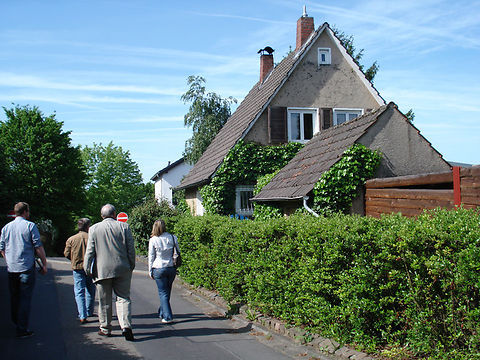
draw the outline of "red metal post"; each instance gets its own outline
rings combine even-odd
[[[453,180],[454,200],[454,205],[456,206],[460,206],[461,204],[461,195],[460,174],[460,167],[455,165],[452,169],[453,176]]]

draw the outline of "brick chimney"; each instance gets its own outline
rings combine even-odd
[[[297,22],[296,45],[296,51],[298,51],[306,41],[314,30],[314,21],[313,17],[308,17],[306,10],[306,5],[303,8],[303,15],[299,18]]]
[[[274,66],[273,54],[261,54],[260,59],[260,82],[262,83],[264,80],[268,75],[273,68]]]

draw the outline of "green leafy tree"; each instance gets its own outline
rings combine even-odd
[[[373,80],[379,69],[379,67],[376,60],[367,70],[360,62],[363,57],[364,53],[364,49],[357,50],[354,44],[354,39],[353,35],[348,35],[338,29],[334,27],[332,30],[341,43],[345,48],[348,54],[352,57],[354,61],[360,68],[365,75],[368,80],[373,83]]]
[[[85,213],[95,221],[100,221],[100,210],[103,205],[107,203],[113,204],[116,208],[118,212],[123,211],[127,212],[135,206],[141,203],[148,197],[153,195],[153,184],[144,184],[137,163],[131,159],[129,151],[125,151],[119,146],[115,146],[111,141],[106,147],[101,144],[93,144],[93,147],[85,146],[82,150],[82,157],[87,173],[87,181],[86,188],[87,204]]]
[[[62,131],[63,123],[56,120],[54,114],[47,117],[36,107],[15,105],[12,109],[4,108],[6,120],[0,122],[0,150],[3,154],[0,163],[2,175],[0,181],[7,193],[8,209],[2,209],[2,213],[13,208],[13,202],[24,201],[30,203],[32,220],[50,220],[59,231],[60,240],[69,233],[73,222],[73,215],[84,206],[85,198],[84,191],[85,173],[81,158],[80,149],[71,145],[70,132]],[[56,251],[62,250],[63,243],[59,242],[55,247]]]
[[[223,98],[217,94],[212,92],[206,93],[205,80],[202,76],[189,76],[187,80],[189,87],[186,93],[181,96],[181,100],[185,103],[190,103],[189,111],[184,117],[184,125],[188,127],[192,127],[193,133],[191,138],[186,141],[185,146],[185,150],[183,154],[187,162],[193,164],[198,160],[231,115],[231,104],[238,102],[233,97]]]

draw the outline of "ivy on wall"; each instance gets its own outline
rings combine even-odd
[[[259,177],[273,172],[285,166],[304,145],[292,142],[287,144],[271,146],[265,146],[254,143],[250,143],[240,140],[228,153],[221,164],[211,182],[200,190],[201,195],[203,199],[203,205],[206,212],[212,214],[222,214],[227,215],[235,213],[235,185],[254,185]]]
[[[373,176],[380,163],[381,155],[380,151],[373,151],[360,144],[355,144],[345,151],[341,159],[327,171],[323,173],[320,179],[314,186],[314,204],[313,209],[317,212],[321,213],[336,212],[347,212],[357,194],[358,188],[364,184],[366,180]]]
[[[283,210],[277,206],[263,203],[255,203],[254,206],[254,216],[253,214],[255,220],[265,220],[269,219],[283,216]],[[254,189],[254,195],[257,195],[272,179],[279,171],[279,169],[272,173],[263,176],[257,179],[257,183]]]

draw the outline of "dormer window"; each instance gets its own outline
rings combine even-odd
[[[347,121],[350,121],[363,114],[363,109],[333,109],[333,125],[339,125]]]
[[[300,108],[288,108],[288,140],[298,142],[305,142],[311,139],[316,132],[318,132],[318,118],[316,109]]]
[[[331,49],[329,48],[318,48],[318,65],[327,65],[331,64]]]

